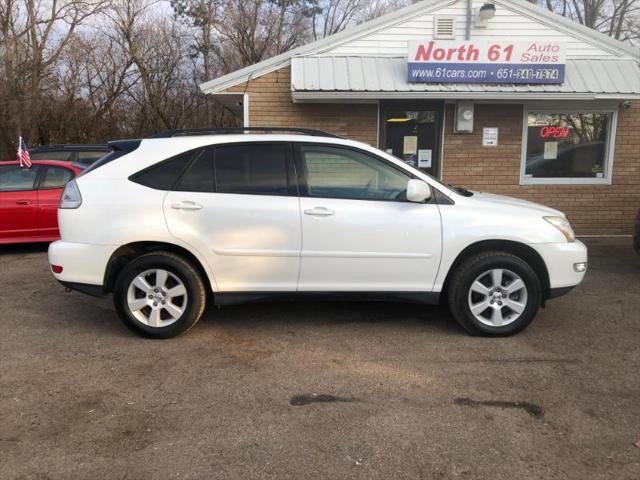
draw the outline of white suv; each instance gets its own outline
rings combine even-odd
[[[128,327],[147,337],[168,338],[189,330],[202,315],[207,301],[220,305],[273,298],[382,299],[429,303],[447,300],[455,319],[472,335],[510,335],[528,326],[545,300],[565,293],[582,281],[587,265],[587,252],[562,213],[534,203],[448,186],[369,145],[302,128],[258,134],[249,129],[232,130],[172,131],[143,140],[111,142],[114,151],[67,185],[58,209],[61,239],[49,247],[49,259],[54,276],[66,287],[97,296],[113,292],[116,311]]]

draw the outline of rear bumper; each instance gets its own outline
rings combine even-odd
[[[97,285],[85,284],[69,282],[59,281],[63,286],[68,289],[77,291],[91,296],[98,297],[102,297],[106,295],[106,291],[102,285]]]
[[[550,298],[566,293],[573,287],[581,283],[584,278],[586,271],[576,271],[576,265],[581,264],[587,264],[587,247],[581,242],[577,240],[573,242],[542,244],[534,244],[530,245],[540,254],[546,265],[549,275]]]
[[[87,293],[91,289],[77,287],[83,285],[102,288],[106,269],[110,258],[117,248],[117,246],[75,243],[59,240],[49,245],[48,256],[50,265],[62,266],[62,271],[58,273],[53,272],[54,277],[65,286]]]

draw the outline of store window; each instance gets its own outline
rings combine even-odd
[[[523,183],[606,183],[610,181],[612,154],[612,131],[615,126],[614,112],[582,112],[564,113],[533,111],[527,111],[525,115],[526,128],[524,142]]]

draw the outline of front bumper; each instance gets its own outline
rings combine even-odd
[[[542,257],[546,265],[549,276],[549,286],[553,295],[554,291],[559,293],[552,296],[558,296],[567,292],[569,287],[574,287],[582,282],[586,272],[586,268],[582,271],[577,271],[575,267],[579,264],[587,264],[587,248],[581,241],[575,240],[574,242],[539,244],[530,244]]]
[[[62,271],[58,273],[52,272],[55,278],[64,285],[70,288],[89,293],[87,290],[96,291],[103,286],[106,268],[111,257],[118,246],[104,245],[99,245],[76,243],[59,240],[49,245],[48,256],[50,265],[62,266]],[[86,288],[77,288],[77,284],[88,287]]]
[[[572,291],[575,287],[576,286],[572,286],[568,287],[565,287],[551,288],[548,295],[547,299],[553,299],[567,294]]]

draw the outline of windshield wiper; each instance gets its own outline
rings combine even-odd
[[[473,196],[473,192],[463,187],[459,186],[455,186],[451,184],[448,184],[449,187],[458,193],[464,196],[469,197]]]

